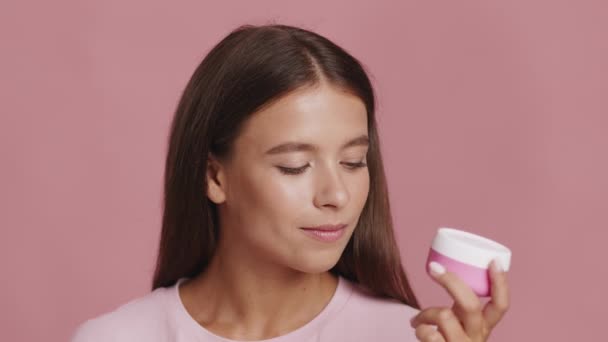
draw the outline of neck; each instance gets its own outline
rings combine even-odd
[[[199,324],[218,335],[234,339],[266,339],[282,335],[304,325],[320,313],[330,300],[336,290],[338,278],[328,272],[313,274],[305,273],[271,263],[262,263],[260,258],[228,254],[226,250],[240,250],[236,248],[224,249],[218,248],[218,251],[205,271],[191,281],[185,282],[180,287],[180,294],[187,310]]]

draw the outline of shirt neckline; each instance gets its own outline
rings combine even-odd
[[[285,334],[268,339],[260,340],[250,340],[246,342],[281,342],[300,341],[318,334],[322,327],[324,322],[326,322],[344,306],[353,292],[353,288],[344,277],[338,276],[338,284],[334,293],[330,300],[320,313],[307,323],[300,327]],[[186,334],[200,337],[207,341],[230,342],[244,342],[244,340],[233,340],[216,334],[210,331],[196,321],[187,311],[179,295],[179,285],[189,278],[183,277],[178,280],[171,292],[172,302],[174,303],[178,313],[179,326],[187,329]]]

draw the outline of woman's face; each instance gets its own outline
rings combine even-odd
[[[246,121],[234,147],[232,159],[221,164],[218,176],[220,186],[210,185],[209,197],[219,204],[222,238],[229,249],[233,246],[240,253],[246,253],[251,257],[309,273],[326,272],[337,263],[355,228],[369,192],[369,175],[367,167],[368,133],[366,108],[360,98],[323,83],[320,87],[298,89],[254,114]],[[342,236],[333,241],[323,241],[302,227],[345,224]]]

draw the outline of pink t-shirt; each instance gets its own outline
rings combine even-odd
[[[392,299],[377,298],[368,294],[357,284],[340,276],[337,289],[331,300],[319,314],[305,325],[284,335],[265,340],[263,342],[362,341],[397,341],[402,342],[417,341],[414,330],[409,323],[410,318],[417,314],[418,310]],[[188,342],[192,341],[207,342],[234,342],[235,340],[224,338],[209,331],[195,321],[186,310],[178,294],[178,286],[187,278],[182,278],[174,286],[156,289],[148,294],[127,303],[110,312],[84,322],[76,330],[72,337],[71,342],[132,342],[136,341],[155,342]]]

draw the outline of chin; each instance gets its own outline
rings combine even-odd
[[[329,271],[337,264],[340,258],[341,253],[336,252],[334,253],[323,253],[308,257],[306,260],[302,260],[296,264],[294,268],[302,272],[307,273],[313,274],[322,273]]]

